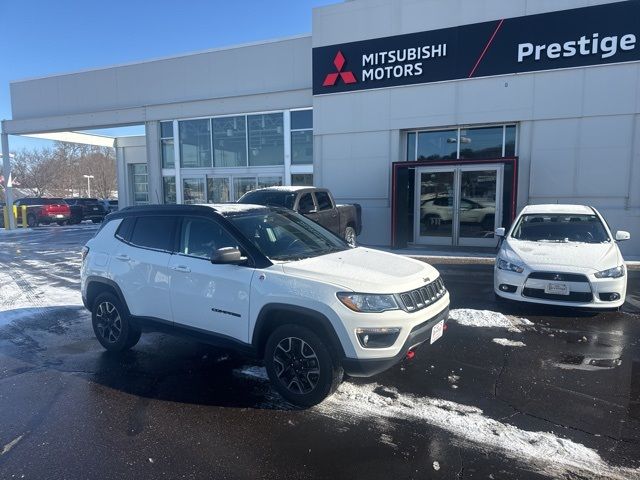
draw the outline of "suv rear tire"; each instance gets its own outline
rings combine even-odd
[[[112,293],[106,292],[99,295],[94,302],[92,310],[92,323],[94,332],[99,342],[107,351],[120,352],[130,349],[137,344],[141,336],[141,330],[136,326],[132,324],[121,301]]]
[[[321,402],[327,397],[333,394],[342,381],[344,373],[343,368],[332,353],[327,343],[311,330],[304,327],[292,324],[288,324],[278,327],[268,338],[265,349],[264,363],[271,383],[281,396],[291,403],[303,407],[310,407]]]

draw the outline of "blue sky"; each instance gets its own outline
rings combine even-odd
[[[341,0],[240,0],[232,1],[210,0],[154,0],[112,0],[105,2],[86,0],[0,0],[0,17],[3,26],[0,38],[0,119],[11,119],[9,81],[196,51],[222,46],[311,32],[311,11],[313,7],[335,3]],[[10,137],[10,150],[48,146],[48,141]]]

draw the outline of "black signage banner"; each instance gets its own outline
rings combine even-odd
[[[640,0],[628,0],[622,2],[500,20],[444,29],[321,47],[313,49],[313,91],[315,95],[470,78],[634,61],[640,61]]]

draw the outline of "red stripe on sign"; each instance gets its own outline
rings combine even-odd
[[[326,76],[326,77],[323,83],[323,86],[333,86],[336,82],[338,78],[339,74],[340,73],[331,73]]]
[[[468,78],[471,78],[475,73],[478,67],[489,49],[493,42],[498,32],[504,23],[504,19],[499,21],[497,26],[481,54],[470,73]]]
[[[356,83],[356,81],[355,77],[351,71],[346,71],[348,72],[341,72],[340,75],[345,84],[349,84]]]

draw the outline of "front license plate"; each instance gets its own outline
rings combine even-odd
[[[548,283],[545,287],[545,294],[564,295],[569,295],[570,291],[568,285],[564,283]]]
[[[57,214],[56,217],[57,218],[62,218],[65,216],[61,214]]]
[[[432,327],[431,334],[431,338],[430,343],[432,344],[440,338],[442,337],[444,328],[444,320],[442,320]]]

